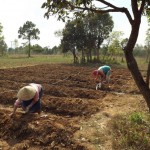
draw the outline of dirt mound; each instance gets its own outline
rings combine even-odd
[[[91,117],[92,115],[102,111],[106,107],[106,103],[104,103],[105,97],[109,97],[110,103],[113,103],[114,97],[111,99],[111,94],[118,93],[130,94],[139,93],[134,83],[130,74],[127,69],[113,68],[113,73],[110,86],[105,85],[102,90],[95,90],[95,84],[91,77],[91,72],[96,68],[92,67],[85,67],[69,65],[40,65],[38,66],[33,66],[16,68],[6,69],[0,69],[0,148],[5,150],[10,149],[23,150],[27,149],[34,150],[47,150],[51,149],[58,150],[86,150],[90,149],[87,145],[82,143],[82,141],[78,141],[74,139],[74,135],[80,128],[79,122],[86,119]],[[43,85],[44,89],[44,95],[42,99],[42,106],[43,116],[38,116],[38,114],[29,114],[25,115],[21,109],[17,109],[17,113],[15,118],[10,118],[9,115],[12,112],[13,104],[16,98],[17,91],[23,86],[33,82],[38,83]]]

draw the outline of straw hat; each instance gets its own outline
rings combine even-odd
[[[24,86],[24,87],[20,89],[17,95],[17,97],[21,100],[28,100],[32,99],[35,95],[36,91],[34,87],[30,86]]]

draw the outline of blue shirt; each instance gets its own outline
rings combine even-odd
[[[110,71],[111,67],[110,69],[110,66],[105,65],[100,67],[99,66],[98,70],[102,70],[103,71],[105,75],[109,72],[107,71]]]

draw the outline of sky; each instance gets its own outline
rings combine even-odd
[[[59,30],[63,29],[65,25],[62,21],[58,21],[56,17],[53,16],[48,19],[43,17],[46,10],[41,8],[42,4],[46,1],[44,0],[1,0],[0,3],[0,23],[2,24],[3,28],[3,34],[8,47],[14,47],[13,41],[17,38],[19,45],[20,46],[27,41],[19,39],[18,38],[18,32],[19,28],[23,26],[23,25],[26,21],[30,21],[33,22],[40,31],[40,40],[33,40],[32,39],[31,44],[38,44],[44,47],[48,46],[47,47],[51,48],[60,44],[60,37],[56,37],[54,33]],[[122,13],[111,13],[110,15],[112,16],[114,23],[114,31],[122,31],[124,34],[124,38],[128,38],[131,30],[131,28],[126,16]],[[140,44],[144,45],[146,31],[148,28],[147,18],[146,17],[142,17],[141,27],[140,28],[139,37],[137,43]],[[112,3],[115,4],[120,7],[126,7],[130,8],[130,4],[128,2],[131,0],[111,0]]]

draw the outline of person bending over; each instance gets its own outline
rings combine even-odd
[[[98,68],[98,69],[93,71],[92,74],[93,75],[96,82],[96,83],[99,82],[97,83],[102,83],[106,81],[108,84],[109,84],[111,72],[111,67],[107,65],[105,65]]]
[[[30,83],[29,85],[23,87],[18,91],[17,95],[17,99],[14,104],[13,112],[10,115],[11,117],[14,116],[18,107],[22,107],[22,108],[25,112],[26,113],[36,113],[40,114],[41,112],[41,99],[43,95],[43,89],[42,85],[34,83]]]

